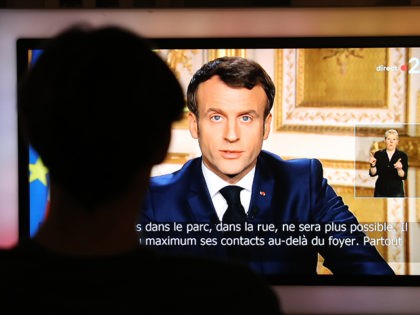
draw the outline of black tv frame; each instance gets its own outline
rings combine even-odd
[[[153,48],[158,49],[190,49],[253,48],[270,49],[293,48],[346,48],[405,47],[420,47],[420,36],[355,36],[351,37],[253,37],[245,38],[241,37],[199,38],[149,38]],[[374,276],[350,275],[319,275],[315,276],[297,275],[271,275],[266,277],[270,284],[277,285],[311,286],[315,285],[332,286],[406,286],[420,287],[420,275]],[[29,158],[29,148],[22,137],[20,121],[18,115],[18,168],[19,200],[19,243],[30,237],[29,188],[29,172],[28,168]],[[16,42],[17,68],[17,75],[18,83],[28,68],[28,60],[27,51],[31,49],[43,49],[48,42],[48,38],[26,38],[19,38]]]

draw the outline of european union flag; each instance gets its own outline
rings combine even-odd
[[[30,235],[32,238],[37,231],[40,225],[44,220],[46,216],[48,211],[49,201],[49,177],[48,170],[43,164],[41,159],[36,151],[31,147],[29,149],[29,173],[30,171],[29,180],[30,218]]]
[[[43,164],[37,152],[30,146],[29,149],[29,191],[30,209],[29,213],[30,227],[30,237],[33,237],[39,228],[40,225],[44,220],[47,214],[49,202],[49,180],[48,171]],[[29,51],[28,58],[29,66],[36,62],[43,51],[42,49],[38,49]]]

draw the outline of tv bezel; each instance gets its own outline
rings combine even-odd
[[[217,37],[199,38],[191,37],[149,38],[154,49],[219,49],[223,48],[262,49],[313,48],[356,48],[405,47],[403,48],[420,47],[420,36],[413,36],[365,36],[329,37],[323,36],[315,37]],[[406,286],[420,287],[420,275],[375,276],[357,275],[318,275],[314,276],[300,275],[270,275],[265,277],[271,285],[280,286],[311,286],[315,285],[328,286]],[[20,123],[18,115],[18,183],[19,205],[18,209],[19,223],[19,243],[30,237],[29,176],[29,148],[22,135]],[[22,37],[17,39],[16,44],[17,70],[17,84],[28,68],[28,61],[27,50],[43,49],[48,41],[47,37]]]

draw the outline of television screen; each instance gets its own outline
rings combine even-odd
[[[420,107],[419,89],[420,85],[420,37],[382,37],[241,38],[154,38],[155,50],[168,64],[177,76],[185,90],[194,72],[206,62],[222,56],[241,56],[257,61],[271,77],[276,87],[276,94],[272,111],[271,133],[262,147],[286,160],[301,158],[315,158],[321,162],[326,180],[349,208],[361,224],[356,227],[342,226],[339,222],[321,225],[307,223],[285,222],[280,226],[260,226],[261,232],[274,232],[266,244],[272,247],[295,247],[310,246],[314,240],[307,237],[313,232],[327,233],[332,230],[353,228],[366,234],[364,243],[374,246],[398,276],[420,275],[420,247],[419,236],[420,206],[418,202],[420,195],[420,185],[417,169],[420,165],[420,157],[417,149],[420,142],[420,126],[416,109]],[[19,197],[20,239],[32,237],[48,214],[48,171],[33,148],[28,147],[19,136]],[[402,182],[403,196],[376,196],[378,176],[371,176],[372,156],[378,164],[379,158],[376,153],[385,149],[388,130],[396,130],[398,134],[398,148],[407,154],[409,167]],[[179,170],[185,162],[201,155],[197,142],[189,135],[186,110],[184,118],[173,127],[173,137],[168,155],[165,161],[153,169],[152,175],[156,176]],[[42,52],[46,39],[22,38],[17,41],[18,79],[34,63]],[[308,284],[308,278],[285,277],[270,273],[269,278],[274,284],[286,282]],[[353,244],[351,239],[326,238],[327,246],[347,247]],[[323,257],[319,253],[316,271],[317,275],[330,275],[334,273],[323,265]],[[279,229],[285,230],[296,229],[296,233],[289,237],[275,236]],[[149,243],[159,249],[155,239]],[[354,282],[358,278],[350,277],[346,281]],[[398,277],[410,280],[414,277]],[[324,278],[315,281],[331,281]]]

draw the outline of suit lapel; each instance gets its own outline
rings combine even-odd
[[[264,221],[272,218],[272,209],[273,195],[275,183],[274,178],[267,168],[267,165],[265,165],[261,156],[258,159],[253,183],[251,200],[248,215],[248,217],[252,219],[254,217],[259,221]]]
[[[196,160],[192,167],[190,175],[190,187],[187,193],[187,200],[190,207],[190,212],[194,222],[208,222],[216,224],[220,222],[217,215],[210,197],[201,168],[201,158]]]

